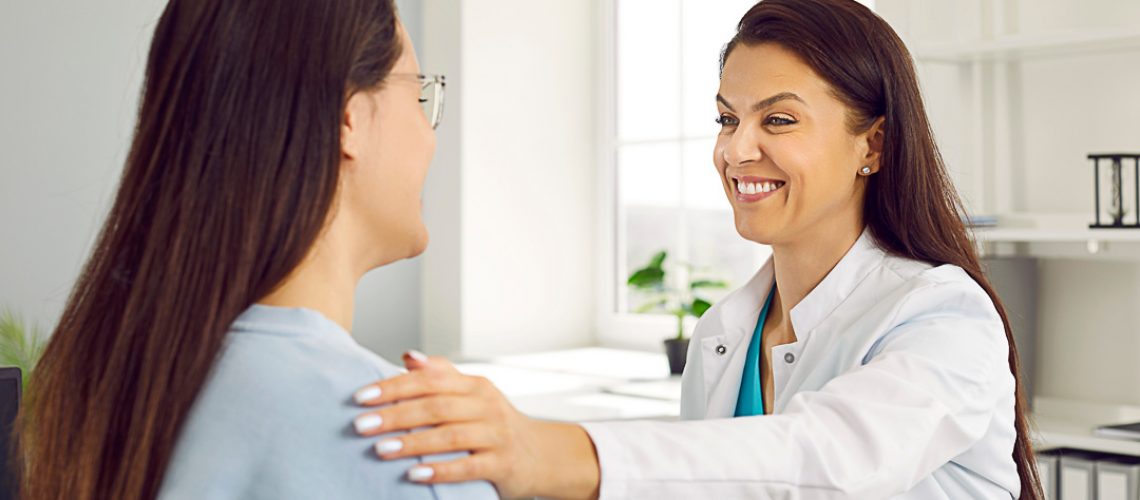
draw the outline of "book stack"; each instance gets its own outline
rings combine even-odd
[[[967,227],[976,228],[985,228],[996,227],[998,224],[998,220],[997,216],[989,215],[964,215],[962,218],[963,222]]]

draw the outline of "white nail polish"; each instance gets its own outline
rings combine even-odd
[[[428,356],[419,351],[415,350],[408,351],[408,356],[414,360],[421,362],[428,362]]]
[[[419,466],[409,469],[408,473],[408,477],[410,481],[420,482],[430,480],[434,474],[434,470],[428,467]]]
[[[395,439],[388,439],[377,442],[375,446],[375,450],[378,455],[385,455],[397,452],[403,449],[403,445],[402,441]]]
[[[356,432],[362,434],[376,429],[380,427],[382,423],[382,419],[379,415],[371,414],[363,415],[355,419],[354,424]]]
[[[381,389],[376,386],[370,386],[358,390],[354,395],[354,399],[357,404],[364,404],[380,397],[381,393]]]

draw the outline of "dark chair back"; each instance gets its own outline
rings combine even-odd
[[[16,367],[0,367],[0,500],[9,500],[17,498],[15,477],[16,469],[11,462],[12,436],[13,428],[21,400],[22,377],[21,370]]]

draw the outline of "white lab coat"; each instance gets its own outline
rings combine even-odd
[[[741,498],[818,499],[1016,499],[1021,487],[1013,458],[1015,386],[1008,364],[1008,345],[1000,318],[985,291],[958,266],[933,266],[884,253],[866,231],[824,280],[790,312],[797,342],[773,348],[774,415],[733,418],[748,346],[763,302],[773,285],[773,267],[770,260],[749,283],[712,307],[698,324],[690,345],[683,379],[682,422],[640,421],[583,423],[595,444],[601,468],[600,500],[624,498],[667,499]]]

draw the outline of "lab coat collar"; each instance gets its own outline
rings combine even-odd
[[[798,304],[790,312],[792,323],[798,341],[804,341],[820,323],[839,307],[871,272],[882,264],[886,254],[876,243],[870,233],[869,229],[865,229],[861,235],[847,253],[818,285]]]
[[[695,415],[702,415],[706,418],[731,416],[734,408],[747,353],[747,343],[751,338],[762,306],[774,284],[774,262],[770,258],[748,283],[714,306],[718,311],[720,329],[703,332],[696,348],[702,353],[701,377],[706,398],[704,411],[696,410]],[[875,243],[866,229],[853,246],[825,278],[791,312],[791,319],[798,343],[806,342],[814,329],[832,314],[867,276],[883,261],[885,254]]]
[[[770,257],[761,268],[749,281],[746,285],[739,289],[724,301],[721,318],[723,332],[731,336],[730,340],[733,344],[737,343],[744,334],[752,331],[758,318],[763,304],[774,285],[774,263]]]

